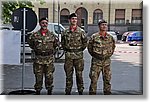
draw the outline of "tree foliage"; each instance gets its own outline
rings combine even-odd
[[[15,10],[21,7],[27,7],[32,8],[35,6],[32,4],[32,0],[23,0],[25,1],[19,0],[15,0],[11,1],[2,1],[2,22],[3,24],[10,23],[11,23],[11,16],[14,10]],[[45,2],[45,0],[36,0],[41,3],[39,4],[44,4]]]

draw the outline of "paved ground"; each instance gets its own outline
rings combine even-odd
[[[111,64],[112,70],[112,82],[111,80],[112,86],[112,94],[115,95],[142,95],[143,93],[143,70],[141,58],[142,51],[140,48],[142,47],[131,47],[127,45],[123,44],[124,45],[119,44],[118,43],[114,54],[112,57],[112,66]],[[33,92],[34,79],[34,75],[32,69],[32,63],[27,63],[26,62],[24,71],[23,84],[22,81],[22,65],[1,65],[0,68],[3,69],[2,76],[3,76],[0,81],[3,82],[3,86],[1,92],[1,94],[6,95],[13,91],[20,90],[23,88],[25,90],[32,90]],[[54,83],[54,86],[53,95],[64,95],[65,81],[65,75],[63,67],[64,63],[63,64],[63,58],[62,60],[55,63]],[[84,52],[85,65],[83,74],[84,80],[84,87],[85,85],[84,95],[88,95],[88,91],[90,83],[89,75],[90,65],[91,56],[88,53],[86,49]],[[100,77],[98,83],[97,94],[99,95],[103,95],[102,90],[103,86],[102,77]],[[74,75],[74,82],[72,91],[72,95],[78,95],[77,88],[76,90],[75,73]],[[46,95],[46,91],[44,85],[43,86],[42,95]]]

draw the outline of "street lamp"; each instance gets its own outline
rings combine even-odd
[[[58,1],[58,41],[60,41],[59,37],[60,35],[60,25],[59,27],[60,23],[60,7],[59,0]],[[57,56],[58,58],[59,54],[60,53],[57,53],[56,57]],[[59,46],[58,48],[58,52],[59,52]]]
[[[108,14],[109,12],[108,21],[108,31],[110,31],[110,16],[111,4],[111,0],[109,0],[109,6],[108,11],[109,9]]]

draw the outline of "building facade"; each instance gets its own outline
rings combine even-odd
[[[68,17],[73,12],[77,13],[78,17],[78,25],[84,29],[90,35],[93,33],[98,31],[98,29],[97,24],[100,19],[105,19],[108,23],[108,30],[119,31],[120,33],[121,34],[126,31],[133,30],[142,30],[142,28],[143,22],[142,24],[143,1],[141,0],[128,1],[126,0],[92,0],[94,1],[88,0],[73,0],[75,1],[67,0],[48,0],[43,4],[42,5],[38,2],[33,2],[34,6],[35,6],[33,9],[36,13],[38,17],[38,18],[47,17],[49,20],[49,22],[58,22],[65,26],[66,28],[69,24]]]

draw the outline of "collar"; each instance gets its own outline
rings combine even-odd
[[[40,29],[41,34],[44,36],[45,36],[48,31],[47,29],[43,30],[44,29]]]
[[[70,26],[70,31],[74,32],[77,28],[77,26]]]
[[[106,31],[103,35],[101,32],[99,32],[100,38],[105,39],[107,38],[107,33]]]

